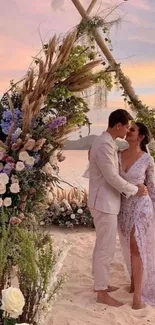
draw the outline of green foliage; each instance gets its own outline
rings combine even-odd
[[[34,232],[23,229],[17,226],[11,227],[6,227],[4,226],[1,232],[0,243],[1,254],[0,255],[0,281],[2,284],[2,279],[8,275],[9,276],[11,268],[11,265],[18,265],[18,279],[20,284],[20,288],[26,300],[22,316],[20,316],[20,322],[26,322],[32,324],[38,311],[40,307],[40,303],[45,296],[48,289],[50,278],[55,266],[57,259],[53,251],[52,242],[50,236],[44,234],[39,232]],[[62,283],[61,277],[56,285],[51,288],[50,296],[52,298],[56,291]]]
[[[111,91],[112,87],[113,87],[112,76],[110,73],[106,73],[105,71],[101,71],[97,73],[96,73],[93,80],[94,80],[94,83],[97,84],[103,82],[105,83],[103,84],[105,84],[108,91]]]
[[[85,47],[81,45],[75,45],[72,49],[71,53],[66,64],[61,66],[57,71],[56,74],[58,79],[61,80],[68,77],[72,72],[76,72],[84,66],[87,62],[95,59],[96,55],[96,53],[88,46],[89,47]]]
[[[17,322],[17,320],[12,318],[5,318],[3,324],[4,325],[15,325]]]
[[[102,28],[103,32],[106,34],[108,31],[109,30],[107,24],[104,20],[103,18],[96,16],[92,17],[91,19],[87,19],[87,18],[82,20],[78,27],[78,33],[79,37],[85,32],[89,33],[87,34],[92,34],[93,30],[97,28]]]
[[[57,110],[57,116],[66,116],[67,120],[67,123],[70,128],[76,126],[90,125],[89,121],[86,114],[89,110],[87,103],[85,102],[83,98],[75,95],[72,92],[68,91],[67,87],[61,86],[62,87],[53,90],[49,95],[47,101],[47,106],[49,109],[49,111],[53,112],[53,110],[49,108],[53,107],[52,108]]]

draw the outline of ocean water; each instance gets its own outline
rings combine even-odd
[[[60,172],[60,176],[64,181],[68,182],[72,185],[78,187],[84,188],[88,189],[88,179],[83,178],[82,176],[87,167],[88,163],[88,151],[86,150],[71,150],[67,151],[67,150],[63,152],[63,154],[66,158],[63,162],[59,163]],[[65,187],[67,188],[70,187],[67,183],[62,183],[64,188]]]

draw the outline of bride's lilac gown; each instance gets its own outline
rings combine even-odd
[[[143,265],[142,295],[142,301],[150,304],[155,305],[155,166],[151,156],[145,153],[135,162],[127,172],[123,171],[121,160],[121,153],[119,153],[120,175],[127,181],[136,185],[146,183],[148,190],[149,195],[141,197],[133,196],[128,199],[122,196],[121,207],[120,212],[118,218],[118,227],[121,245],[124,257],[128,270],[131,276],[130,248],[130,233],[134,226],[135,230],[135,236],[136,240],[139,250]]]

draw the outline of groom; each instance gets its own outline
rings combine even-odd
[[[97,292],[97,302],[107,304],[107,305],[119,307],[122,304],[112,298],[107,292],[110,291],[109,282],[109,278],[110,264],[114,256],[117,230],[117,218],[120,208],[120,194],[124,195],[127,199],[132,195],[138,194],[140,196],[145,195],[147,191],[146,187],[142,184],[137,186],[129,183],[120,176],[119,175],[119,171],[117,149],[115,142],[115,139],[119,137],[123,139],[126,135],[132,119],[131,115],[125,109],[119,109],[113,112],[112,112],[109,118],[108,127],[107,131],[103,132],[101,136],[97,137],[93,143],[90,152],[89,186],[89,192],[88,205],[92,214],[96,231],[96,242],[93,257],[94,291]]]

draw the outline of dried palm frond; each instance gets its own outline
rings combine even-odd
[[[45,61],[41,58],[35,58],[36,68],[31,69],[28,73],[20,91],[21,94],[23,118],[23,127],[22,125],[23,137],[29,130],[30,125],[33,118],[38,116],[49,93],[53,88],[58,86],[65,85],[71,91],[81,91],[90,87],[93,83],[93,75],[91,71],[102,62],[99,60],[95,61],[87,64],[77,71],[72,73],[64,80],[60,80],[59,73],[57,73],[60,69],[64,69],[76,39],[77,31],[75,31],[67,35],[64,39],[61,46],[58,49],[58,43],[55,35],[50,41],[44,50],[45,57]],[[71,130],[69,128],[69,133]]]
[[[62,82],[70,91],[81,91],[88,88],[94,84],[94,78],[95,74],[91,73],[92,70],[102,62],[100,60],[96,60],[98,61],[91,62],[85,65],[80,69],[76,72],[71,73],[71,75]]]

